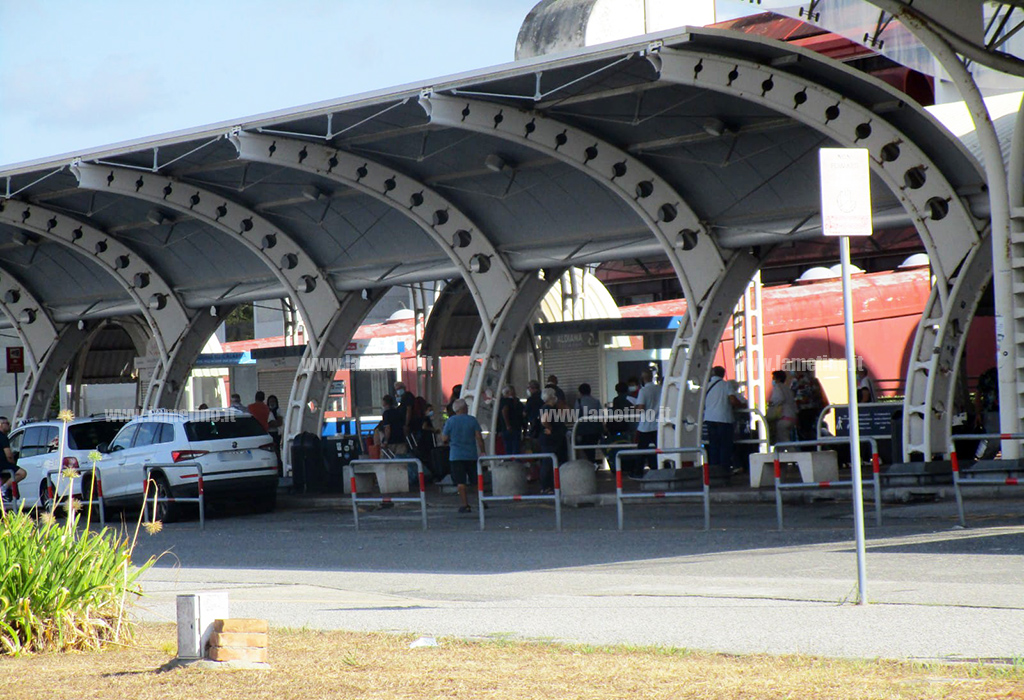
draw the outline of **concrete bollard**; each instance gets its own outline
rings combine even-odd
[[[493,496],[509,496],[524,495],[527,491],[528,468],[523,462],[506,461],[492,463],[489,468],[491,475],[491,488]]]
[[[597,482],[595,468],[593,463],[585,460],[572,460],[560,466],[560,484],[562,497],[588,496],[597,494]]]

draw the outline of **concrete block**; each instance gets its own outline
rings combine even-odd
[[[267,621],[260,619],[238,618],[216,619],[213,624],[213,631],[223,633],[268,633],[269,626]]]
[[[585,460],[573,460],[560,466],[560,482],[561,496],[573,496],[592,495],[597,493],[597,482],[594,464]]]
[[[209,658],[214,661],[223,662],[235,661],[248,662],[260,662],[264,663],[268,662],[269,655],[267,648],[214,647],[210,649]]]
[[[524,462],[504,461],[491,463],[489,468],[492,478],[492,496],[509,496],[524,495],[527,491],[528,468]]]
[[[381,463],[374,466],[375,475],[380,493],[384,494],[403,493],[409,492],[409,486],[408,465],[404,463],[400,464],[387,464]]]
[[[838,480],[838,465],[837,452],[832,450],[805,452],[781,452],[779,455],[781,465],[796,464],[800,472],[802,483],[816,483]],[[751,488],[774,485],[774,453],[753,453],[749,458]]]
[[[359,494],[365,495],[373,492],[374,482],[374,476],[371,474],[356,474],[356,487]],[[345,495],[351,495],[351,468],[346,466],[344,470],[343,483],[343,491]]]
[[[211,648],[216,647],[245,647],[264,648],[268,647],[269,635],[265,633],[221,632],[215,632],[211,635],[210,642]]]

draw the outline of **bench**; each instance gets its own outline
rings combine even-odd
[[[816,483],[838,480],[838,465],[837,452],[832,450],[804,452],[778,452],[780,465],[794,464],[800,469],[801,479],[804,483]],[[752,488],[774,485],[774,453],[754,453],[749,456],[750,476],[750,484]]]

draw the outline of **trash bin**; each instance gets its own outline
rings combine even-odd
[[[320,492],[325,488],[326,475],[319,437],[309,432],[304,432],[294,438],[291,448],[291,459],[294,491],[315,493]]]

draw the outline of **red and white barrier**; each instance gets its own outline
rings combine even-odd
[[[974,468],[970,470],[971,476],[963,478],[960,471],[959,460],[955,447],[956,440],[1024,440],[1024,433],[1004,434],[988,434],[960,435],[952,436],[949,453],[952,467],[952,475],[959,520],[962,527],[966,527],[965,514],[961,490],[963,486],[984,485],[994,485],[1019,486],[1024,485],[1015,477],[1007,477],[1000,479],[973,476],[977,474],[1007,473],[1019,470],[1019,465],[1015,462],[1013,467],[986,467]]]
[[[358,503],[386,504],[403,503],[416,503],[420,504],[422,530],[427,530],[428,525],[427,516],[425,476],[422,463],[419,459],[398,457],[387,459],[376,459],[354,460],[346,466],[350,480],[351,500],[355,529],[359,531],[359,518]],[[414,497],[366,496],[358,496],[356,473],[375,473],[375,468],[380,464],[416,465],[418,478],[419,495]]]
[[[704,510],[704,530],[710,530],[710,477],[706,454],[704,448],[667,448],[665,449],[647,449],[625,450],[617,452],[615,456],[616,488],[616,499],[618,522],[618,528],[621,532],[624,528],[624,501],[629,500],[674,498],[702,498]],[[699,456],[698,464],[693,467],[702,469],[702,477],[703,487],[701,491],[679,491],[624,493],[621,459],[625,456],[670,455],[672,454],[690,454]]]
[[[553,501],[555,506],[556,530],[561,532],[562,528],[561,515],[561,495],[559,466],[557,456],[553,453],[537,453],[535,454],[496,455],[488,455],[480,456],[477,461],[478,496],[480,501],[479,514],[480,529],[484,531],[486,522],[485,507],[486,502]],[[529,462],[543,459],[550,460],[553,468],[554,491],[553,495],[534,495],[486,496],[484,489],[484,465],[489,462]]]

